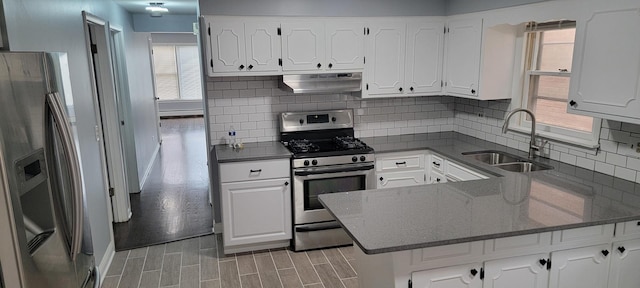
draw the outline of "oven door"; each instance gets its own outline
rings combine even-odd
[[[294,224],[305,224],[335,220],[324,208],[319,201],[318,196],[324,194],[371,189],[375,188],[375,168],[373,163],[360,163],[356,164],[351,164],[319,167],[301,168],[293,169],[294,195]]]

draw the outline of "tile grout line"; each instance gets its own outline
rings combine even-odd
[[[124,275],[124,270],[126,266],[127,260],[128,262],[128,257],[130,253],[130,250],[127,250],[127,255],[125,259],[125,263],[124,263],[121,273],[119,275],[118,285],[115,287],[119,287],[122,279],[123,273]]]
[[[284,285],[281,278],[280,273],[278,273],[278,269],[272,254],[271,248],[269,251],[269,255],[271,259],[275,269],[276,275],[277,275],[281,285],[281,287],[284,287]]]
[[[167,254],[163,253],[166,252],[166,244],[164,244],[165,246],[165,248],[163,252],[162,259],[163,257],[160,270],[160,279],[158,283],[158,287],[160,287],[163,274],[164,263],[165,257]]]
[[[251,254],[254,261],[254,263],[256,266],[256,273],[258,276],[260,284],[260,287],[263,287],[262,279],[259,272],[260,272],[258,267],[255,255],[252,250]],[[242,285],[242,281],[240,281],[241,283],[241,287]],[[277,268],[276,271],[277,273]],[[239,272],[239,269],[238,270]]]
[[[298,279],[304,288],[305,285],[302,282],[302,280],[299,273],[294,261],[293,260],[291,257],[290,252],[287,248],[285,251],[287,255],[287,256],[291,262],[294,270],[295,271],[297,276],[298,276]]]
[[[319,283],[324,287],[325,287],[319,274],[316,269],[315,264],[312,263],[309,256],[306,251],[304,253],[312,267],[313,267],[314,271],[318,277],[318,278],[320,281]],[[316,283],[311,283],[314,284],[318,284]],[[324,256],[324,253],[323,254]],[[325,256],[326,258],[326,255]],[[327,259],[328,261],[328,258]]]
[[[355,268],[355,267],[352,266],[350,262],[346,257],[342,251],[343,250],[338,249],[339,252],[347,263],[349,265],[356,275],[356,278],[358,274]],[[349,278],[344,278],[347,279],[351,279]]]
[[[148,254],[150,249],[148,248],[150,247],[146,247],[146,249],[147,249],[145,254],[143,263],[139,279],[137,287],[139,288],[141,284],[142,276],[142,275],[144,272],[144,268],[146,264]]]
[[[324,254],[328,261],[330,263],[328,263],[329,265],[336,274],[336,275],[343,287],[341,288],[345,288],[343,283],[342,280],[337,272],[337,271],[334,266],[331,262],[328,256],[325,254],[324,253],[324,249],[322,252]],[[339,251],[339,249],[337,248],[332,248],[335,249]],[[339,253],[342,255],[340,252]],[[346,259],[345,260],[346,262]]]

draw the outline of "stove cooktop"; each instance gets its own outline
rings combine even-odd
[[[338,136],[331,139],[317,139],[313,140],[301,139],[294,139],[287,142],[286,145],[289,150],[294,153],[294,158],[313,157],[338,156],[344,155],[361,154],[372,153],[373,149],[360,140],[350,136]]]

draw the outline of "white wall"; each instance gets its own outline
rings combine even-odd
[[[193,23],[197,23],[197,15],[164,15],[161,17],[152,17],[148,14],[136,14],[138,13],[132,15],[134,31],[139,32],[193,32]]]
[[[88,57],[86,50],[82,16],[80,12],[84,10],[123,28],[125,36],[126,56],[128,63],[132,108],[138,149],[139,165],[150,160],[147,152],[157,141],[148,136],[148,130],[155,130],[153,121],[149,121],[153,111],[145,107],[152,107],[152,90],[150,84],[149,56],[146,52],[146,34],[133,33],[130,17],[122,8],[110,1],[98,0],[76,0],[60,1],[38,0],[4,0],[3,4],[5,13],[8,42],[12,51],[52,51],[68,53],[72,88],[76,110],[80,143],[80,149],[87,193],[87,201],[96,259],[98,264],[105,255],[105,251],[112,240],[112,227],[108,217],[110,206],[103,181],[99,146],[95,139],[96,114],[91,89]]]

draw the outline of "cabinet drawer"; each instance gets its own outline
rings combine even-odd
[[[442,157],[435,155],[431,155],[430,160],[430,164],[432,171],[437,171],[441,173],[444,173],[444,161]]]
[[[447,182],[447,178],[442,174],[435,172],[432,171],[429,176],[429,180],[428,183],[430,184],[445,183]]]
[[[415,171],[403,171],[399,172],[379,173],[377,175],[378,182],[377,183],[377,189],[386,188],[403,187],[423,184],[425,180],[425,174],[424,170],[419,170]]]
[[[630,221],[616,224],[616,236],[640,235],[640,220],[633,220],[635,221]]]
[[[270,179],[275,178],[290,177],[290,159],[277,159],[275,160],[255,161],[224,163],[220,164],[220,178],[221,183],[253,180]]]
[[[451,263],[464,263],[460,261],[473,261],[483,255],[483,241],[476,241],[474,242],[470,242],[455,244],[418,249],[412,250],[412,265],[416,265],[428,263],[443,267],[444,266],[451,265]]]
[[[525,255],[533,253],[543,249],[547,249],[551,244],[551,232],[547,232],[543,233],[507,237],[489,240],[485,240],[485,254],[504,254],[510,256]]]
[[[600,225],[578,228],[559,231],[553,231],[553,245],[563,244],[582,245],[582,244],[591,245],[610,242],[613,237],[615,224],[607,224],[605,225]]]
[[[424,168],[424,154],[402,155],[390,154],[392,155],[384,155],[379,157],[376,162],[376,167],[377,171],[385,172],[390,171],[409,170],[413,170],[417,169]]]
[[[483,179],[489,178],[488,177],[480,173],[470,169],[451,161],[447,160],[445,164],[445,169],[447,178],[453,182],[460,181],[465,181]]]

